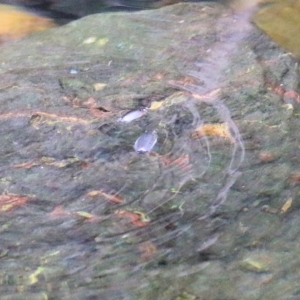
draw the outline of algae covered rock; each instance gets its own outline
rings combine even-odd
[[[300,0],[285,0],[283,1],[277,1],[273,4],[267,4],[263,7],[254,15],[253,19],[256,25],[271,37],[278,44],[298,58],[300,57],[300,39],[299,35],[300,27]]]

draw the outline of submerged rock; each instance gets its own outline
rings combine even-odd
[[[0,160],[0,201],[8,210],[2,209],[0,276],[6,284],[0,287],[1,298],[8,299],[18,290],[18,297],[32,299],[32,293],[53,299],[155,299],[166,300],[179,298],[235,299],[242,289],[244,300],[252,300],[254,293],[264,300],[266,293],[276,294],[281,299],[292,297],[299,292],[299,271],[298,262],[299,214],[297,204],[299,193],[299,119],[292,107],[286,108],[284,100],[287,92],[296,107],[299,82],[296,62],[247,21],[220,4],[183,4],[152,11],[94,15],[1,47],[0,125],[1,135]],[[259,281],[238,264],[244,258],[240,252],[276,248],[279,254],[284,253],[286,260],[269,269],[277,280]],[[160,143],[159,151],[153,155],[138,155],[131,149],[136,139],[147,128],[158,128]],[[122,112],[133,110],[145,105],[151,110],[147,116],[127,125],[116,121]],[[148,132],[136,142],[136,150],[149,151],[156,140],[156,133]],[[280,210],[290,197],[294,200],[288,210]],[[262,153],[276,153],[276,159],[262,158]],[[266,205],[277,210],[272,213],[262,210]],[[31,273],[36,280],[34,286],[27,280]],[[277,285],[281,273],[287,278]],[[74,67],[78,72],[69,72]]]

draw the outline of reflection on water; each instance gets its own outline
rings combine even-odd
[[[89,275],[98,276],[98,283],[103,289],[102,297],[117,297],[113,293],[124,295],[124,289],[134,289],[137,285],[141,288],[149,285],[149,280],[161,272],[168,272],[170,267],[178,262],[187,263],[196,260],[196,257],[218,241],[220,229],[226,223],[226,219],[216,217],[218,208],[226,203],[229,191],[240,175],[239,168],[244,158],[244,147],[238,128],[231,116],[230,111],[216,90],[222,86],[224,70],[228,67],[230,57],[238,45],[244,30],[239,32],[235,30],[212,49],[207,59],[196,64],[194,72],[189,74],[198,80],[199,85],[191,85],[173,81],[171,84],[188,93],[179,93],[165,100],[159,108],[151,110],[145,115],[129,123],[112,124],[103,132],[101,150],[94,164],[103,174],[97,174],[98,184],[105,192],[123,199],[121,203],[112,205],[108,203],[98,204],[92,213],[106,217],[101,224],[103,230],[95,237],[97,250],[93,255],[97,258],[95,268]],[[156,130],[159,140],[150,154],[143,155],[133,152],[133,143],[145,130]],[[194,132],[206,125],[217,126],[221,125],[227,129],[225,138],[222,134],[192,138]],[[176,275],[180,277],[201,270],[204,266],[200,265],[188,270],[183,270]],[[105,138],[116,144],[115,150],[105,149]],[[110,157],[100,154],[109,152]]]
[[[109,227],[104,226],[103,231],[97,238],[97,247],[106,249],[95,254],[98,258],[96,273],[110,282],[116,282],[118,287],[112,285],[114,291],[124,289],[120,282],[130,289],[137,285],[141,287],[148,282],[147,276],[154,276],[157,265],[171,265],[180,260],[185,261],[191,259],[195,253],[203,252],[218,240],[217,228],[222,225],[219,220],[212,226],[210,219],[221,205],[225,203],[229,190],[239,175],[239,168],[244,156],[244,147],[237,127],[231,117],[228,108],[215,93],[209,99],[200,101],[189,95],[182,102],[182,95],[177,96],[178,102],[173,98],[173,103],[163,103],[159,110],[150,110],[145,118],[134,124],[121,124],[110,138],[118,138],[118,143],[126,146],[127,151],[117,160],[106,159],[101,155],[97,156],[107,180],[98,178],[100,187],[124,200],[121,204],[107,207],[107,204],[98,205],[94,212],[109,219],[114,217],[116,223],[110,223]],[[153,151],[146,156],[132,152],[131,126],[139,126],[141,132],[147,128],[155,128],[158,134],[158,142]],[[212,119],[217,120],[218,124],[226,124],[228,128],[227,138],[218,136],[212,137],[191,138],[193,132],[200,127],[210,123]],[[199,271],[202,266],[181,272],[178,276]],[[105,293],[113,293],[106,286]],[[189,90],[189,86],[182,86],[184,90]],[[188,245],[190,251],[186,251]]]

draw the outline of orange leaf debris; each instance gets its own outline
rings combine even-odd
[[[293,200],[292,198],[289,198],[281,208],[280,211],[281,214],[287,212],[287,210],[289,210],[291,208]]]
[[[14,165],[13,166],[14,168],[27,169],[29,169],[33,167],[34,166],[38,165],[38,163],[34,161],[30,161],[25,163]]]
[[[70,215],[70,213],[64,210],[61,205],[59,205],[55,207],[53,211],[49,214],[52,217],[62,217]]]
[[[103,190],[95,190],[88,193],[87,192],[87,196],[92,197],[94,197],[99,195],[104,197],[111,202],[119,204],[125,202],[123,198],[122,198],[117,195],[113,195],[103,192]]]
[[[228,125],[225,123],[216,123],[214,124],[205,124],[200,126],[193,132],[192,132],[190,137],[193,139],[196,139],[201,138],[205,136],[215,136],[225,138],[231,140],[229,141],[233,141],[233,139],[230,133]]]
[[[155,245],[150,241],[148,241],[141,243],[138,247],[138,248],[141,253],[141,257],[147,259],[153,257],[153,256],[157,251],[157,249]]]
[[[132,224],[138,227],[143,227],[149,224],[150,221],[143,213],[136,211],[120,210],[118,210],[114,212],[117,215],[129,219]]]
[[[263,163],[268,163],[273,161],[277,158],[276,157],[272,152],[268,151],[263,151],[259,153],[259,160]]]
[[[160,155],[156,153],[151,153],[148,155],[155,157],[157,157],[163,161],[164,166],[175,165],[179,167],[180,169],[184,170],[188,170],[192,169],[192,165],[190,163],[189,155],[182,155],[177,158],[172,158],[171,156],[165,155]]]
[[[294,173],[290,176],[289,181],[293,184],[299,184],[300,182],[300,172],[295,172],[297,173]]]
[[[85,219],[90,222],[96,222],[100,220],[101,220],[101,218],[90,213],[83,211],[78,211],[73,214],[76,216],[81,217]]]
[[[4,40],[15,39],[23,37],[30,33],[35,31],[39,31],[43,30],[57,26],[51,19],[46,18],[35,15],[22,10],[10,5],[0,4],[0,40]]]
[[[4,192],[0,195],[0,211],[3,212],[8,212],[13,210],[20,206],[24,205],[30,198],[26,196],[16,194],[12,194]]]

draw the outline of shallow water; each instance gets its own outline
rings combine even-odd
[[[297,269],[298,225],[298,130],[297,106],[286,106],[283,96],[298,84],[297,67],[293,58],[285,54],[251,25],[245,12],[234,14],[221,6],[181,5],[157,11],[129,15],[112,15],[113,32],[108,19],[90,18],[60,29],[41,44],[41,36],[33,37],[29,45],[16,43],[3,49],[4,56],[11,52],[17,54],[0,66],[5,84],[1,90],[1,192],[1,246],[0,251],[1,299],[277,299],[297,299],[299,273]],[[150,154],[140,154],[133,150],[134,141],[146,130],[157,130],[158,140]],[[142,106],[149,106],[148,113],[129,123],[117,122],[124,113]],[[102,45],[105,36],[100,36],[99,44],[87,43],[90,37],[97,37],[99,27],[109,32],[108,50]],[[68,74],[70,67],[76,67],[78,74]],[[18,57],[20,45],[24,56]],[[278,83],[284,84],[284,91],[279,89]]]

